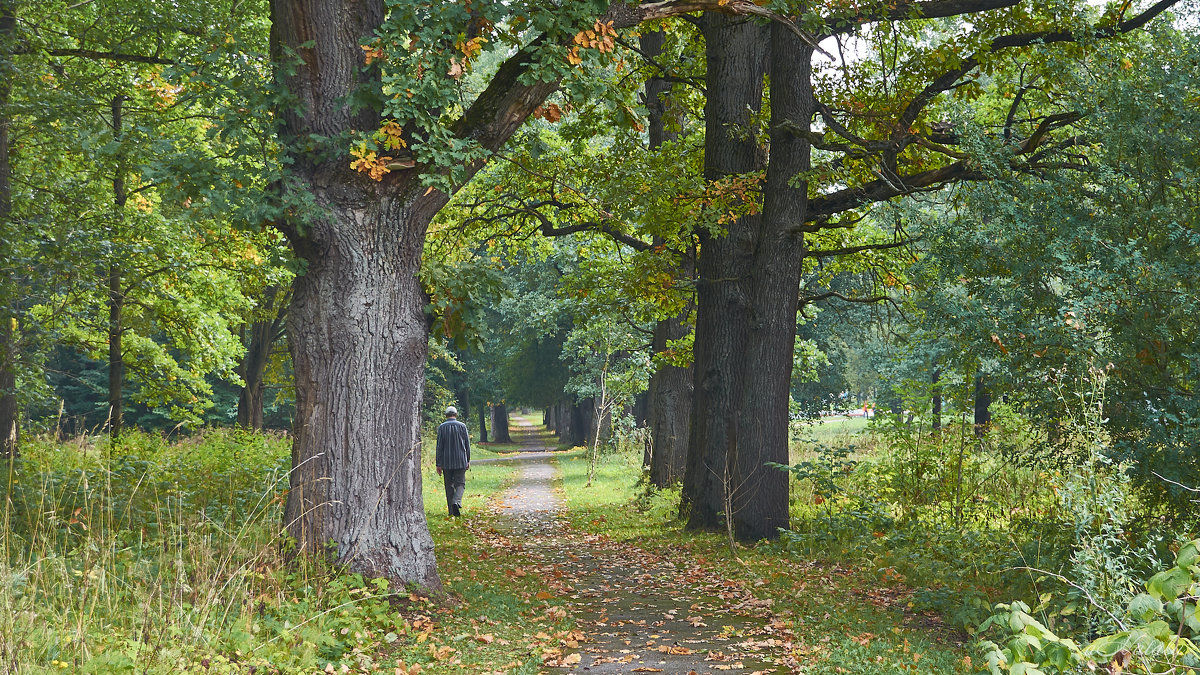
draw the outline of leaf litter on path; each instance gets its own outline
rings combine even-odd
[[[553,489],[554,468],[549,458],[529,458],[526,452],[521,480],[492,505],[501,516],[497,530],[478,534],[502,548],[520,551],[530,566],[514,574],[538,574],[551,591],[538,593],[533,600],[547,619],[573,618],[580,630],[564,634],[538,634],[534,639],[546,668],[594,673],[644,673],[655,672],[704,675],[728,672],[760,675],[800,672],[802,659],[813,656],[813,648],[800,644],[788,623],[774,617],[770,600],[758,600],[742,581],[727,579],[705,567],[704,561],[660,554],[623,542],[571,528],[563,517],[563,502]]]

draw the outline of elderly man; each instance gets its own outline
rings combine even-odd
[[[451,405],[446,411],[447,420],[437,428],[436,463],[437,472],[444,480],[447,502],[450,516],[460,516],[462,499],[465,488],[465,474],[470,465],[470,449],[469,432],[467,426],[457,419],[457,409]]]

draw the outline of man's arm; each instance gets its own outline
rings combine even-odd
[[[469,427],[467,427],[465,423],[463,423],[464,435],[464,440],[466,449],[467,461],[467,469],[470,469],[471,449],[470,436],[470,432]]]
[[[436,472],[440,477],[443,473],[442,461],[443,439],[441,431],[441,426],[439,425],[436,436],[435,453],[435,460]]]

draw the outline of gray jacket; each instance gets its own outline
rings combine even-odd
[[[448,419],[439,426],[437,432],[436,455],[436,466],[445,469],[466,469],[470,461],[470,445],[468,428],[464,423],[455,419]]]

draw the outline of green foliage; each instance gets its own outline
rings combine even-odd
[[[145,407],[152,425],[199,424],[214,397],[214,379],[237,383],[236,366],[242,350],[230,328],[253,310],[255,291],[265,283],[287,283],[281,237],[260,232],[276,214],[276,202],[263,193],[278,176],[267,59],[265,6],[259,2],[178,3],[168,17],[145,3],[14,3],[9,8],[17,19],[13,43],[21,46],[9,60],[11,92],[0,112],[10,132],[8,153],[13,173],[12,216],[2,224],[6,250],[0,270],[8,281],[0,285],[0,305],[17,321],[21,403],[57,411],[59,395],[46,384],[46,357],[65,345],[88,359],[107,359],[111,303],[121,303],[122,360],[133,385],[130,400]]]
[[[832,527],[834,500],[845,492],[842,484],[845,478],[849,476],[857,465],[857,461],[849,458],[854,451],[854,445],[832,447],[818,442],[813,449],[816,454],[815,460],[806,460],[790,466],[770,462],[766,465],[789,471],[799,481],[809,481],[812,486],[815,501],[826,506],[827,523]]]
[[[529,598],[545,589],[544,579],[503,574],[513,562],[509,556],[481,556],[480,543],[468,528],[456,527],[441,515],[441,484],[429,465],[424,483],[435,538],[447,551],[441,572],[451,591],[462,595],[452,614],[435,601],[342,571],[317,558],[287,561],[287,545],[279,536],[290,451],[288,438],[219,429],[169,443],[161,436],[129,431],[119,440],[81,437],[65,445],[42,439],[28,443],[20,460],[5,464],[0,485],[0,650],[7,654],[6,667],[16,672],[147,673],[212,672],[317,672],[329,667],[392,671],[417,664],[436,674],[519,660],[518,672],[535,673],[524,639],[538,630],[528,612]],[[487,497],[511,482],[511,467],[481,465],[472,469],[467,499],[467,511],[480,512]],[[466,639],[485,625],[498,637],[494,645]]]
[[[1086,63],[1061,62],[1056,87],[1081,117],[1078,170],[1005,177],[961,191],[959,201],[929,231],[927,256],[912,271],[922,289],[917,301],[925,326],[916,341],[948,340],[957,348],[946,351],[945,364],[967,374],[981,367],[1034,424],[1053,437],[1068,411],[1057,389],[1093,363],[1111,364],[1105,411],[1112,440],[1108,453],[1128,465],[1146,512],[1174,518],[1188,511],[1186,487],[1200,482],[1194,457],[1182,449],[1195,445],[1195,399],[1196,365],[1191,336],[1195,334],[1192,285],[1197,273],[1196,211],[1189,192],[1197,179],[1192,98],[1198,77],[1195,36],[1164,21],[1147,34],[1096,46]],[[1087,456],[1061,444],[1036,445],[1042,454],[1023,459],[1083,462]]]
[[[1019,601],[1010,605],[998,604],[996,613],[980,627],[982,631],[992,628],[1004,636],[1004,645],[986,639],[979,643],[993,673],[1026,673],[1041,672],[1038,668],[1052,667],[1055,672],[1066,672],[1069,668],[1111,663],[1132,673],[1165,673],[1200,667],[1200,650],[1193,640],[1200,632],[1196,601],[1200,594],[1200,539],[1181,544],[1173,566],[1150,577],[1144,584],[1146,592],[1133,596],[1124,608],[1111,615],[1115,631],[1100,636],[1081,648],[1072,641],[1056,637],[1029,614],[1029,606]]]
[[[997,604],[995,614],[980,625],[980,631],[986,631],[993,625],[1012,634],[1002,646],[990,641],[983,641],[981,645],[986,657],[989,671],[994,675],[1005,673],[1012,675],[1046,675],[1046,671],[1061,673],[1067,672],[1068,668],[1080,664],[1081,651],[1073,640],[1057,636],[1029,614],[1030,608],[1018,600],[1010,605]]]

